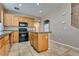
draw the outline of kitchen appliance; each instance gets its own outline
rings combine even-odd
[[[28,40],[28,28],[27,30],[28,24],[24,22],[19,22],[19,42],[29,41]]]

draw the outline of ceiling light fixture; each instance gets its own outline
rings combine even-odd
[[[17,4],[21,7],[23,5],[21,4]]]
[[[42,13],[42,10],[40,10],[40,13]]]

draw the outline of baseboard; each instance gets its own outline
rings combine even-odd
[[[58,42],[54,40],[53,39],[54,42],[61,45],[66,46],[79,51],[79,48],[69,45],[62,43]]]

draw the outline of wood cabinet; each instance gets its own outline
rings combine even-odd
[[[29,35],[30,39],[29,37],[30,42],[34,49],[37,49],[35,50],[39,52],[44,51],[48,49],[48,33],[38,32],[31,32],[29,33],[30,37]]]
[[[13,15],[9,14],[4,14],[4,26],[12,26],[12,19]]]
[[[4,11],[1,5],[0,7],[0,22],[3,23],[3,15],[4,17],[3,13],[4,15]]]
[[[13,38],[14,37],[13,41],[14,43],[18,43],[19,41],[19,33],[17,32],[12,33],[14,34]]]
[[[5,46],[4,46],[0,48],[0,56],[4,56],[5,54]]]
[[[9,54],[10,46],[9,38],[9,34],[5,36],[4,39],[4,43],[5,51],[5,55],[8,55]]]
[[[24,22],[28,23],[29,28],[30,27],[33,27],[34,25],[34,19],[27,17],[18,16],[11,14],[9,14],[5,13],[4,16],[4,26],[18,26],[19,24],[19,22]]]
[[[4,53],[5,49],[3,45],[3,40],[4,40],[1,36],[0,41],[0,56],[2,56],[6,53],[5,52]]]
[[[11,14],[4,14],[4,26],[18,26],[19,21],[18,20],[18,16],[15,16]]]
[[[19,32],[14,32],[12,33],[11,34],[11,44],[16,43],[20,42],[19,41]]]
[[[1,37],[0,38],[0,56],[7,56],[9,53],[11,44],[12,43],[14,43],[18,42],[19,38],[18,40],[18,32],[12,32],[9,37],[9,34],[6,34]],[[11,39],[10,37],[11,35]],[[11,43],[10,43],[10,42],[11,42]]]
[[[79,5],[71,4],[71,25],[78,29],[79,29],[79,11],[78,13],[79,8],[78,7]]]
[[[26,17],[21,17],[20,15],[19,20],[19,22],[26,22],[27,24],[28,20]]]
[[[28,23],[29,25],[29,27],[34,27],[34,21],[29,19]]]
[[[24,22],[28,23],[28,27],[33,27],[34,25],[34,19],[26,17],[19,17],[19,22]]]
[[[19,19],[18,21],[19,17],[18,16],[14,16],[13,14],[12,21],[12,26],[19,26]]]
[[[4,36],[0,38],[0,56],[3,56],[8,55],[10,47],[9,40],[9,35],[7,34],[8,35],[4,35]]]

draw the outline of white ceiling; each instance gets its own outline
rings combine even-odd
[[[65,4],[63,3],[40,3],[38,7],[36,3],[22,3],[21,2],[22,6],[17,5],[20,3],[4,3],[1,5],[3,5],[5,9],[10,11],[19,13],[27,15],[35,16],[38,17],[42,17],[52,12],[52,13],[55,12],[59,11],[59,9]],[[19,10],[15,10],[14,7],[19,7],[21,9]],[[41,14],[40,11],[40,10],[42,10]]]

